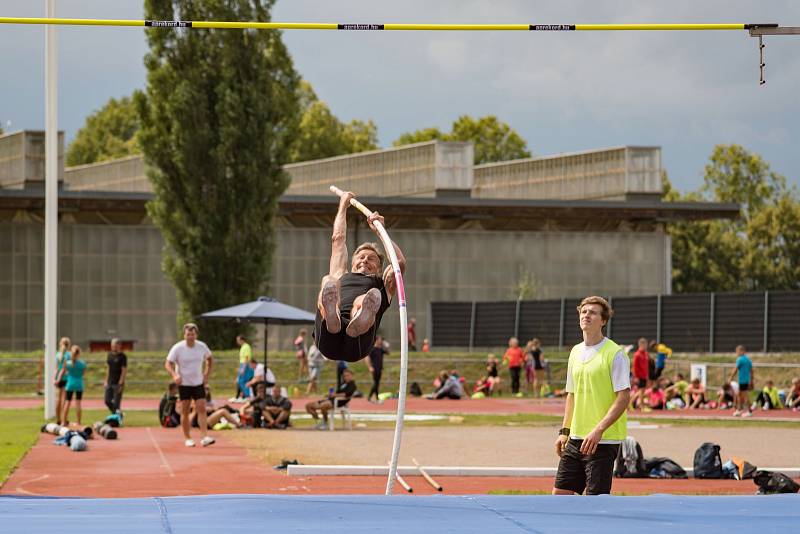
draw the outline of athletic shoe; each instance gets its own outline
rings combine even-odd
[[[732,415],[734,416],[732,417],[737,417],[742,415],[742,412],[739,410],[735,410]]]
[[[325,422],[320,422],[322,423],[318,423],[315,427],[315,429],[320,430],[328,430],[328,424]]]
[[[513,397],[520,398],[524,397],[524,394],[521,392],[519,392],[513,395],[515,396]]]
[[[750,411],[747,412],[742,414],[742,417],[752,417],[753,415],[754,414]]]
[[[195,441],[191,439],[187,439],[185,442],[185,446],[188,447],[195,447]]]
[[[215,443],[215,439],[209,436],[205,436],[201,441],[201,446],[205,447],[209,446]]]
[[[321,300],[322,306],[325,312],[325,321],[328,332],[332,334],[337,334],[341,329],[341,321],[339,315],[338,303],[339,299],[339,291],[338,284],[333,281],[328,281],[323,287],[321,293]]]
[[[382,297],[380,291],[376,288],[372,288],[365,294],[361,307],[351,319],[346,329],[346,334],[350,337],[355,338],[367,332],[373,326],[377,312],[380,307]]]

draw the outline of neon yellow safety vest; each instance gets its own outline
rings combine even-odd
[[[621,349],[617,344],[610,340],[606,340],[596,355],[586,362],[582,362],[583,343],[574,346],[571,351],[568,364],[571,369],[574,394],[574,407],[572,421],[570,427],[571,434],[583,438],[587,436],[605,416],[616,399],[616,394],[613,389],[612,376],[612,368],[614,357]],[[602,439],[618,441],[626,440],[627,432],[627,415],[624,411],[619,419],[603,433]]]

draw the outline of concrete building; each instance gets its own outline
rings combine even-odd
[[[327,271],[331,226],[338,199],[327,191],[330,184],[358,192],[365,204],[385,215],[389,232],[408,258],[406,281],[410,317],[417,317],[419,339],[426,336],[429,302],[446,300],[503,300],[517,297],[522,287],[526,298],[576,297],[590,293],[622,295],[670,294],[670,241],[663,225],[670,221],[738,216],[738,206],[725,203],[660,203],[661,157],[658,147],[623,147],[474,166],[471,143],[429,142],[285,166],[293,181],[281,201],[277,222],[278,245],[272,286],[265,293],[298,307],[314,310],[320,276]],[[114,335],[138,340],[136,349],[165,349],[175,340],[177,303],[174,289],[161,271],[162,237],[146,215],[145,203],[153,196],[142,159],[136,156],[113,161],[64,169],[59,205],[59,333],[81,343]],[[33,350],[41,347],[43,332],[43,173],[36,171],[44,153],[41,132],[18,132],[0,136],[0,350]],[[351,250],[364,240],[378,241],[354,209],[349,222]],[[270,329],[270,347],[288,348],[293,333],[287,328]],[[389,339],[400,339],[396,308],[389,309],[382,326]]]

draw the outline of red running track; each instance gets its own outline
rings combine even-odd
[[[385,477],[333,476],[290,477],[259,462],[222,432],[211,433],[217,438],[217,443],[209,447],[185,448],[180,430],[157,428],[123,428],[117,441],[91,440],[87,451],[78,453],[52,444],[54,437],[44,433],[0,490],[1,495],[100,497],[110,498],[218,494],[383,494],[385,486]],[[752,481],[716,480],[675,480],[619,479],[614,481],[614,492],[626,494],[677,493],[724,494],[753,494],[756,488]],[[549,492],[552,486],[552,478],[472,477],[435,477],[448,494],[481,494],[496,490],[509,490]],[[436,492],[420,477],[406,477],[416,494],[431,494]],[[268,441],[270,430],[250,430],[262,433]]]

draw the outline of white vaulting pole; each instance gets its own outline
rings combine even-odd
[[[53,382],[55,362],[54,358],[57,348],[57,301],[58,279],[58,141],[57,114],[57,25],[48,25],[45,30],[45,182],[45,204],[44,305],[44,370],[43,385],[45,392],[45,418],[49,419],[55,415],[55,390]],[[55,18],[55,0],[46,0],[46,15],[50,18]]]
[[[388,253],[395,276],[400,319],[401,335],[401,365],[398,404],[396,425],[385,494],[391,496],[397,472],[397,466],[402,436],[405,408],[407,384],[408,352],[407,310],[403,279],[396,253],[394,246],[387,232],[380,222],[376,222],[375,225],[385,249]],[[368,217],[373,213],[356,199],[351,199],[350,204]],[[329,189],[341,197],[345,192],[333,185]]]

